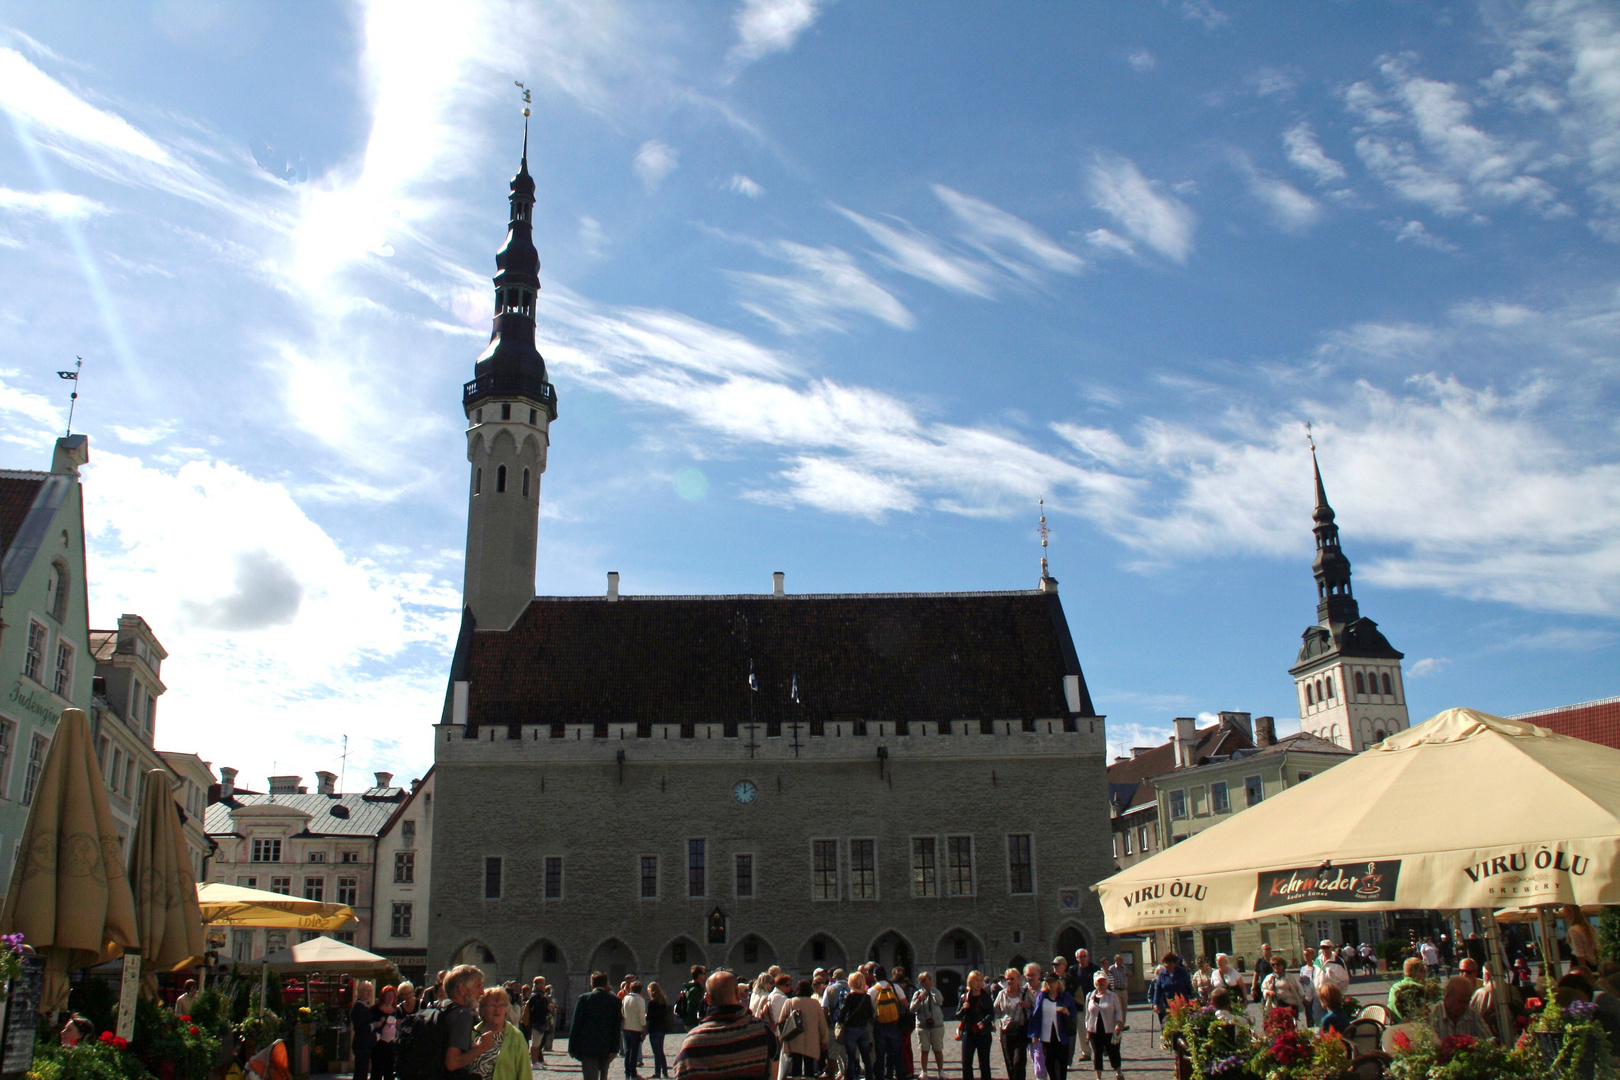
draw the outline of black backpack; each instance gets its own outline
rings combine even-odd
[[[396,1054],[396,1073],[399,1080],[445,1080],[452,1075],[444,1068],[449,1039],[449,1011],[435,1006],[428,1006],[399,1018]]]

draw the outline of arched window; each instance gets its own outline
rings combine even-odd
[[[1356,693],[1359,695],[1366,693],[1366,688],[1363,673],[1359,670],[1354,673]]]
[[[1335,697],[1334,684],[1331,676],[1328,676],[1326,680],[1326,686],[1327,696],[1330,700]]]
[[[506,490],[506,476],[507,470],[505,465],[501,465],[497,467],[496,486],[496,493],[504,493]]]
[[[1307,707],[1314,705],[1314,698],[1311,684],[1308,681],[1305,685],[1305,699]]]
[[[522,494],[526,499],[530,493],[530,469],[524,468],[522,476]]]
[[[1381,729],[1375,729],[1374,733],[1373,742],[1378,743],[1383,741],[1385,737],[1385,732]]]
[[[1318,704],[1324,700],[1322,684],[1319,679],[1315,684],[1316,700],[1317,698]]]
[[[479,468],[475,469],[473,492],[475,496],[481,493],[482,470],[480,466]]]
[[[529,408],[529,417],[528,421],[530,425],[535,425],[537,422],[537,409],[533,408]]]
[[[1391,681],[1388,672],[1382,674],[1382,691],[1384,695],[1393,696]]]

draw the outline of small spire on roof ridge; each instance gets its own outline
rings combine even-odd
[[[1040,511],[1038,527],[1042,552],[1041,561],[1041,576],[1039,584],[1040,591],[1045,592],[1055,591],[1058,581],[1050,575],[1047,554],[1049,539],[1049,529],[1044,512],[1044,496],[1037,501]]]

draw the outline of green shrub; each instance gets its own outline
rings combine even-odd
[[[151,1075],[131,1053],[93,1039],[71,1048],[42,1043],[37,1046],[33,1063],[26,1075],[27,1080],[151,1080]]]

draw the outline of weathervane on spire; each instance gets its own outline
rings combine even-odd
[[[525,119],[523,158],[526,162],[528,134],[528,119],[531,114],[532,94],[522,81],[514,81],[514,85],[522,91],[522,97],[523,105],[522,114]]]
[[[66,435],[71,436],[72,421],[78,395],[78,382],[83,362],[82,357],[76,357],[76,364],[72,371],[62,370],[57,372],[59,378],[73,382],[73,389],[70,395],[70,411],[67,423]]]
[[[1040,509],[1038,529],[1042,551],[1041,564],[1041,576],[1044,580],[1049,577],[1048,568],[1047,552],[1049,541],[1049,530],[1044,513],[1044,496],[1038,502]]]
[[[1314,455],[1316,448],[1314,441],[1313,428],[1312,422],[1308,421],[1305,423],[1308,445]]]

